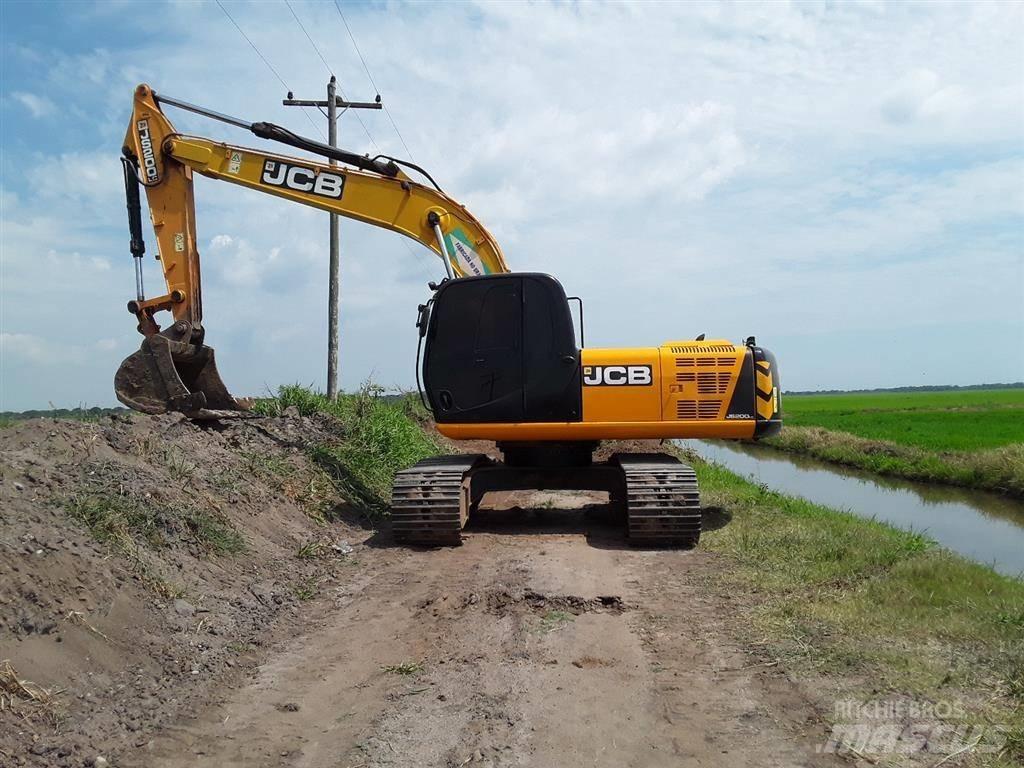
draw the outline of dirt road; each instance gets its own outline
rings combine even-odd
[[[351,579],[330,590],[319,605],[319,618],[299,636],[281,639],[263,660],[192,717],[159,731],[149,743],[122,757],[118,765],[169,768],[188,766],[282,766],[305,768],[465,766],[812,766],[840,764],[840,759],[815,752],[827,739],[821,720],[800,690],[779,667],[742,649],[734,638],[739,614],[725,594],[712,593],[713,571],[721,561],[703,552],[633,550],[623,546],[621,530],[602,519],[602,508],[583,499],[539,493],[503,498],[471,524],[462,548],[418,551],[391,547],[378,536],[357,549]],[[550,509],[554,505],[583,507],[570,511]]]

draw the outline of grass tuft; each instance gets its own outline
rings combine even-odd
[[[312,560],[321,557],[324,551],[324,544],[319,541],[310,541],[302,544],[297,550],[296,557],[301,560]]]
[[[541,617],[539,631],[544,634],[552,632],[561,628],[575,619],[574,615],[563,610],[553,609],[548,611]]]
[[[122,553],[134,550],[140,540],[155,548],[164,545],[164,535],[169,527],[169,520],[160,512],[134,496],[95,492],[74,496],[64,505],[70,516],[84,525],[96,540],[111,545]]]
[[[55,705],[55,697],[61,691],[51,691],[31,681],[21,679],[8,659],[0,662],[0,712],[11,711],[20,718],[26,720],[41,714],[55,729],[62,718]],[[31,708],[26,712],[21,705],[26,705]]]
[[[382,666],[381,669],[385,674],[390,674],[402,676],[410,676],[418,674],[423,671],[423,664],[420,662],[406,662],[395,665]]]
[[[0,692],[8,696],[43,704],[51,703],[53,697],[50,691],[35,683],[20,678],[9,660],[3,660],[0,664]]]
[[[318,576],[311,576],[297,582],[293,587],[293,591],[296,597],[301,601],[308,601],[314,599],[319,594],[320,582]]]
[[[228,555],[243,552],[246,548],[244,539],[240,532],[224,519],[199,509],[193,508],[182,511],[181,519],[186,529],[197,543],[209,551],[219,555]]]

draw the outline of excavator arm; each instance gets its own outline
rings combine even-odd
[[[248,123],[157,95],[148,85],[139,85],[135,91],[133,115],[124,140],[125,176],[133,255],[136,260],[137,297],[127,307],[139,319],[139,330],[145,337],[141,350],[125,360],[115,377],[115,390],[122,403],[147,413],[179,410],[194,418],[219,417],[246,407],[230,395],[217,373],[212,349],[203,344],[202,292],[193,185],[194,172],[406,235],[440,256],[450,278],[509,272],[498,244],[471,212],[438,189],[412,180],[393,160],[371,159],[311,141],[270,123]],[[179,134],[161,109],[161,102],[182,106],[250,130],[256,135],[325,155],[350,167],[342,167],[212,141],[205,138]],[[166,287],[165,293],[148,299],[143,292],[141,262],[144,253],[138,185],[144,186]],[[156,315],[169,310],[174,322],[162,331]]]

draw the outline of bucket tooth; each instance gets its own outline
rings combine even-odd
[[[174,341],[160,335],[151,335],[144,340],[139,350],[124,360],[115,375],[114,383],[117,399],[132,409],[151,414],[158,414],[173,411],[181,412],[192,418],[219,418],[242,415],[248,410],[247,403],[235,399],[228,391],[218,373],[212,347]]]

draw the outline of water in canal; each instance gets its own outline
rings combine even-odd
[[[750,477],[774,490],[802,497],[814,502],[924,533],[945,547],[972,559],[989,564],[1002,573],[1017,576],[1024,576],[1024,503],[994,494],[938,485],[891,479],[759,446],[728,442],[680,441],[681,445],[707,459],[721,464],[740,475]]]

